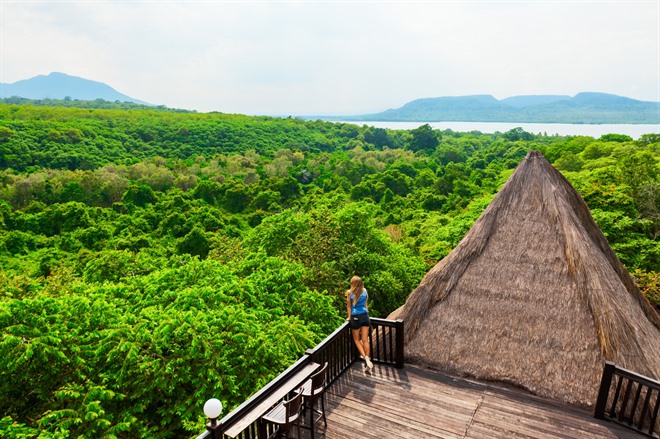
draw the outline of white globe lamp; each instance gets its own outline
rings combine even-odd
[[[211,422],[211,426],[215,428],[217,418],[219,417],[222,412],[223,407],[221,401],[215,398],[210,398],[204,405],[204,414],[208,417]]]

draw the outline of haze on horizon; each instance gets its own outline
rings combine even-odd
[[[139,100],[170,107],[230,113],[286,115],[332,115],[371,113],[399,107],[415,98],[491,94],[499,99],[517,95],[559,94],[572,96],[583,91],[610,93],[646,101],[660,101],[660,2],[656,0],[632,1],[387,1],[188,1],[27,1],[1,0],[0,5],[0,83],[10,83],[55,71],[106,83],[118,91]]]

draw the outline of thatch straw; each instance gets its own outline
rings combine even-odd
[[[405,320],[406,361],[477,378],[509,382],[541,395],[583,405],[594,405],[603,366],[606,360],[655,379],[660,379],[660,318],[645,299],[613,252],[582,199],[566,179],[538,152],[530,152],[457,247],[428,273],[403,306],[389,316]]]

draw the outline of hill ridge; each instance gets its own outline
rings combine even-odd
[[[433,98],[422,98],[411,101],[398,108],[385,110],[379,113],[335,117],[334,120],[359,121],[467,122],[508,122],[594,124],[660,124],[660,102],[642,101],[618,95],[596,92],[581,92],[572,97],[565,95],[522,95],[509,97],[499,100],[491,95],[446,96]]]
[[[12,83],[0,83],[0,98],[19,97],[30,99],[63,99],[68,98],[82,100],[90,100],[101,99],[109,101],[133,102],[139,104],[152,105],[119,92],[105,83],[67,74],[60,72],[52,72],[47,75],[39,75]]]

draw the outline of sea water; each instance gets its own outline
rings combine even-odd
[[[378,128],[383,128],[401,130],[411,130],[427,123],[434,129],[443,130],[449,129],[456,132],[465,132],[478,131],[482,133],[493,133],[498,132],[503,133],[515,128],[521,128],[525,131],[534,134],[556,135],[565,136],[588,136],[596,138],[606,134],[625,134],[637,140],[644,134],[660,134],[660,124],[562,124],[540,123],[468,122],[403,122],[381,121],[341,121],[339,122],[372,126]]]

